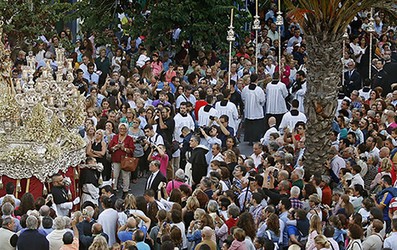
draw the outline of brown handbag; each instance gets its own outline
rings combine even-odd
[[[134,172],[136,169],[138,164],[139,158],[133,157],[126,155],[121,158],[121,169],[125,171],[132,172]]]

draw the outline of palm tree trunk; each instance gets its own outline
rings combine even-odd
[[[333,41],[325,34],[306,34],[307,50],[309,53],[309,59],[307,67],[307,76],[308,80],[305,101],[305,111],[308,118],[305,145],[305,160],[304,164],[305,168],[312,173],[323,173],[325,170],[324,165],[327,158],[327,153],[330,147],[330,141],[327,136],[331,130],[331,123],[334,118],[337,106],[337,98],[342,66],[340,62],[342,51],[341,40],[337,41]]]

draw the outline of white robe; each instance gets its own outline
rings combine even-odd
[[[269,83],[266,87],[266,114],[283,114],[287,112],[287,108],[286,104],[285,99],[288,95],[288,92],[285,84],[281,82],[276,83],[278,84]]]
[[[215,104],[215,108],[218,112],[219,117],[222,115],[227,115],[229,118],[229,126],[233,128],[235,135],[234,133],[234,137],[237,132],[239,124],[238,113],[237,109],[235,104],[229,101],[228,101],[226,105],[227,106],[222,106],[220,101]]]
[[[249,85],[243,88],[241,96],[243,103],[244,101],[245,108],[244,113],[246,118],[251,120],[255,120],[264,118],[264,112],[263,107],[265,103],[266,99],[266,96],[262,88],[256,86],[255,89],[251,89],[250,90]]]

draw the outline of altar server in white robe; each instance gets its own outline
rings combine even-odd
[[[264,111],[263,107],[266,100],[266,96],[262,88],[257,86],[258,78],[257,74],[253,73],[250,77],[250,84],[243,89],[241,96],[245,107],[244,111],[245,119],[245,133],[244,140],[249,142],[251,144],[254,142],[258,142],[265,132]]]
[[[285,113],[288,112],[285,99],[288,95],[288,91],[285,84],[279,81],[279,72],[275,72],[273,76],[273,81],[266,86],[266,120],[273,115],[276,119],[277,124],[276,127],[278,128],[280,124],[282,118]]]

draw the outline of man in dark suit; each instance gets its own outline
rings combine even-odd
[[[113,208],[116,206],[114,206],[117,199],[117,197],[114,193],[114,191],[113,191],[111,186],[109,185],[105,185],[107,186],[102,187],[101,192],[101,194],[106,196],[110,198],[111,200],[111,207]]]
[[[361,77],[359,73],[355,68],[355,62],[352,60],[351,60],[347,62],[348,69],[349,70],[344,73],[344,88],[345,96],[350,97],[351,92],[354,90],[360,90],[361,88]]]
[[[155,192],[155,197],[157,200],[157,195],[158,187],[161,182],[166,182],[166,178],[164,176],[160,171],[160,161],[156,160],[153,160],[149,165],[149,170],[151,173],[151,174],[148,179],[145,186],[147,191],[149,188]]]

